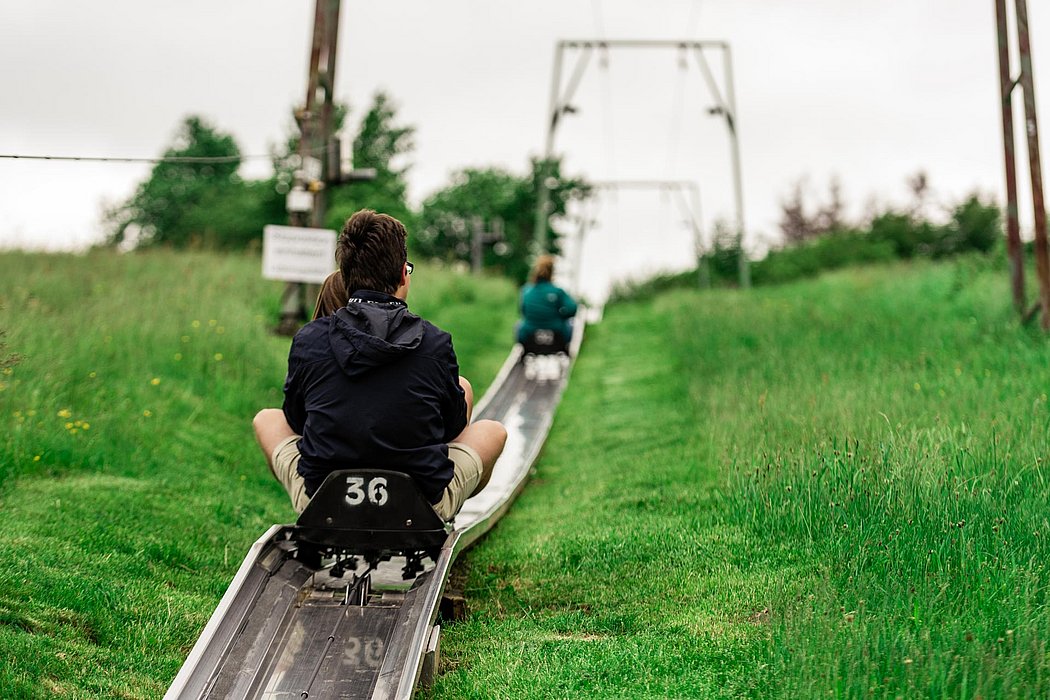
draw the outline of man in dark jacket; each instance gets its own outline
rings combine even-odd
[[[336,258],[350,299],[345,306],[304,326],[292,341],[283,409],[263,409],[254,420],[255,434],[273,472],[286,489],[298,513],[331,471],[349,468],[389,469],[410,474],[441,517],[451,520],[466,499],[483,488],[504,445],[507,433],[498,421],[485,420],[470,423],[474,395],[468,381],[460,376],[450,335],[407,310],[412,264],[407,261],[404,226],[392,217],[362,209],[348,220],[337,243]]]

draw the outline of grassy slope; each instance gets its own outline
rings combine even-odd
[[[1008,306],[1007,274],[983,261],[965,260],[938,266],[900,266],[830,275],[812,282],[750,292],[674,293],[649,304],[611,307],[604,324],[592,329],[533,483],[508,517],[466,560],[471,617],[445,629],[446,672],[433,697],[1044,697],[1050,694],[1050,615],[1047,610],[1050,507],[1045,471],[1050,423],[1046,391],[1050,352],[1044,338],[1018,327]]]
[[[276,315],[281,285],[260,280],[258,257],[158,252],[130,257],[98,252],[86,257],[0,254],[0,325],[8,351],[25,356],[9,373],[0,377],[0,424],[6,436],[0,448],[0,687],[0,697],[159,697],[178,669],[250,545],[273,522],[287,522],[294,516],[281,489],[267,472],[251,436],[250,419],[260,407],[279,404],[289,341],[266,332]],[[514,290],[503,281],[466,279],[420,266],[413,278],[412,309],[453,333],[463,371],[481,392],[505,357],[514,315]]]

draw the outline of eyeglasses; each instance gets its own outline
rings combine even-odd
[[[406,261],[405,266],[406,264],[406,270],[408,275],[412,274],[414,269],[414,265],[411,261]]]

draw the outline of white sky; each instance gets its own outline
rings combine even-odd
[[[572,38],[720,39],[732,46],[743,167],[745,222],[753,247],[776,238],[779,203],[803,175],[822,196],[832,175],[840,178],[851,213],[860,216],[869,200],[903,203],[908,197],[905,178],[926,169],[937,201],[947,204],[976,189],[1001,199],[1003,187],[993,0],[532,0],[525,3],[488,0],[343,0],[336,96],[360,113],[380,87],[395,98],[402,121],[418,127],[409,191],[416,202],[445,184],[451,171],[467,166],[502,165],[520,172],[543,147],[555,41]],[[0,153],[148,157],[160,155],[185,115],[197,112],[236,137],[244,154],[263,154],[290,131],[290,108],[304,98],[313,0],[184,0],[176,2],[36,0],[0,6]],[[607,70],[592,60],[574,101],[580,112],[564,118],[555,143],[570,171],[593,179],[690,179],[702,187],[702,227],[733,215],[727,140],[722,122],[705,115],[710,101],[694,60],[682,71],[676,51],[611,51]],[[101,238],[100,207],[127,198],[150,165],[0,161],[0,246],[76,249]],[[642,272],[689,263],[690,236],[673,201],[655,192],[605,196],[590,211],[602,221],[589,235],[591,277]],[[1040,2],[1029,2],[1039,105],[1050,149],[1050,51],[1050,14]],[[1018,128],[1018,154],[1024,154],[1023,132]],[[1027,191],[1027,173],[1021,169],[1022,195]]]

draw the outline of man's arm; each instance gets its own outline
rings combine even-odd
[[[459,374],[458,360],[453,349],[451,337],[448,337],[448,350],[445,393],[446,397],[443,407],[444,441],[449,442],[459,435],[468,424],[471,407],[468,406],[466,393]]]
[[[302,435],[304,430],[306,417],[305,400],[301,388],[302,382],[300,374],[300,365],[289,355],[289,367],[284,386],[284,402],[282,407],[287,423],[297,435]]]

